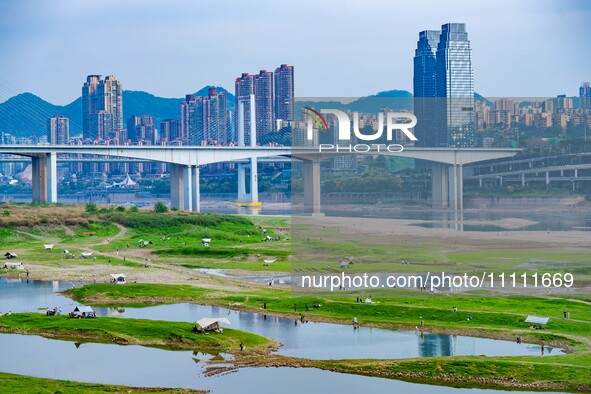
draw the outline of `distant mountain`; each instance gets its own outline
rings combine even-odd
[[[19,137],[32,135],[39,136],[46,134],[47,119],[58,114],[62,114],[70,119],[70,129],[71,135],[75,136],[82,133],[82,102],[81,97],[64,106],[54,105],[31,93],[24,93],[13,97],[0,105],[0,132],[7,132]],[[376,113],[385,108],[397,111],[413,111],[413,96],[410,92],[403,90],[389,90],[365,97],[361,97],[351,101],[335,99],[327,101],[318,100],[296,101],[296,114],[301,114],[303,107],[309,106],[318,109],[325,109],[329,108],[369,113]],[[168,118],[180,118],[180,104],[184,98],[165,98],[141,91],[123,91],[123,104],[124,120],[133,115],[149,115],[154,117],[157,127],[162,120]],[[219,91],[226,92],[228,109],[235,109],[235,96],[220,86],[215,88]],[[210,86],[205,86],[194,94],[198,96],[205,96]],[[486,101],[492,105],[491,101],[475,92],[475,100]]]
[[[19,137],[40,136],[46,134],[48,118],[60,114],[70,119],[70,134],[74,136],[82,134],[82,101],[81,97],[64,106],[54,105],[31,93],[24,93],[13,97],[0,105],[0,132],[6,132]],[[183,98],[164,98],[142,91],[123,91],[123,114],[125,119],[133,115],[141,115],[145,114],[155,117],[156,128],[162,120],[168,118],[180,118],[180,104]],[[226,92],[227,98],[227,105],[229,109],[234,109],[234,95],[228,92],[224,88],[216,87],[217,90]],[[207,95],[208,88],[213,86],[206,86],[195,93],[198,97]]]
[[[316,100],[296,101],[296,113],[300,114],[303,107],[312,107],[316,109],[337,109],[345,111],[353,111],[369,113],[376,113],[385,108],[397,111],[411,111],[413,108],[413,97],[410,92],[403,90],[391,90],[380,92],[374,95],[358,98],[352,101],[344,100],[341,101],[337,99],[328,101]]]

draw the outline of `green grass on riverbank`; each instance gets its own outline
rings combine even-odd
[[[376,326],[393,329],[412,329],[423,319],[427,331],[513,340],[520,335],[525,341],[563,347],[569,350],[570,354],[548,357],[449,357],[414,360],[377,360],[301,361],[281,359],[275,363],[272,359],[267,365],[290,365],[302,367],[317,367],[334,371],[392,378],[424,383],[453,385],[467,387],[510,388],[514,389],[591,391],[591,310],[584,300],[575,299],[473,294],[429,294],[410,291],[397,291],[398,297],[380,297],[380,293],[373,294],[374,304],[357,304],[355,294],[340,293],[337,298],[299,297],[287,290],[268,288],[237,293],[219,290],[213,291],[195,288],[191,290],[183,286],[148,284],[136,289],[132,286],[116,286],[92,285],[69,290],[75,299],[115,305],[121,303],[126,305],[161,300],[168,302],[184,302],[193,297],[193,302],[226,306],[244,310],[259,311],[266,302],[267,313],[295,318],[301,313],[313,321],[330,321],[348,324],[355,315],[362,326]],[[552,319],[545,330],[532,330],[524,320],[529,314],[547,316]],[[564,310],[571,312],[571,320],[561,318]],[[314,303],[321,303],[321,309],[311,308]],[[459,307],[456,314],[449,310],[454,306]],[[294,303],[299,308],[294,312]]]
[[[3,373],[0,372],[0,387],[3,393],[42,393],[85,394],[112,393],[163,393],[176,394],[205,393],[206,391],[197,390],[181,389],[151,388],[143,388],[89,383],[85,383],[32,377]]]
[[[273,341],[258,335],[236,330],[225,328],[222,333],[211,332],[203,334],[192,333],[193,324],[189,323],[139,319],[126,319],[102,317],[94,319],[72,319],[67,316],[48,316],[38,313],[17,313],[0,317],[0,332],[31,335],[40,335],[45,337],[75,340],[81,342],[113,343],[127,345],[131,344],[148,346],[196,350],[212,354],[217,354],[221,352],[238,353],[241,342],[245,345],[248,352],[265,352],[269,346],[274,345]]]

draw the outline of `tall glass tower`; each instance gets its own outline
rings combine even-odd
[[[418,121],[414,129],[417,140],[416,145],[424,147],[434,147],[442,145],[438,141],[435,112],[436,82],[436,54],[440,36],[440,31],[430,30],[419,32],[419,38],[415,52],[414,63],[413,91],[414,101],[414,113]]]
[[[580,108],[585,109],[591,109],[591,82],[583,82],[580,88]]]
[[[474,109],[474,81],[472,63],[472,54],[465,23],[449,23],[442,26],[441,33],[436,55],[436,85],[437,107],[436,112],[438,133],[445,133],[446,137],[444,141],[437,141],[438,146],[459,147],[471,147],[475,146],[474,129],[475,114]]]

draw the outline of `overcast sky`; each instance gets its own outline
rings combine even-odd
[[[72,0],[56,1],[34,0],[2,0],[0,4],[0,102],[17,93],[29,91],[55,104],[66,104],[78,97],[87,74],[116,75],[127,90],[144,90],[163,97],[179,97],[210,84],[221,85],[233,92],[233,80],[243,72],[255,73],[261,69],[274,70],[281,62],[295,65],[296,96],[321,97],[360,96],[393,89],[412,90],[412,60],[419,30],[438,29],[446,22],[466,22],[473,50],[476,91],[486,96],[553,96],[557,94],[577,95],[581,82],[591,80],[591,0],[497,0],[488,2],[471,0],[421,0],[405,1],[371,0],[277,0],[259,1],[137,0]]]

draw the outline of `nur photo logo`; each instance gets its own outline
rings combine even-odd
[[[398,130],[411,141],[417,141],[416,137],[411,130],[417,124],[417,120],[416,116],[410,113],[389,111],[385,113],[381,112],[378,113],[377,130],[372,134],[366,134],[362,133],[359,127],[359,112],[353,112],[353,122],[344,111],[333,109],[322,109],[319,111],[309,107],[304,107],[303,110],[306,120],[306,137],[308,141],[313,141],[315,137],[315,126],[318,131],[328,131],[329,125],[324,115],[333,115],[336,120],[336,124],[338,128],[338,133],[335,137],[336,140],[346,142],[352,140],[353,134],[357,140],[364,141],[375,141],[383,137],[385,130],[386,140],[389,142],[395,140],[395,135],[394,131]],[[319,144],[319,152],[326,151],[334,151],[339,152],[343,151],[356,152],[382,151],[386,150],[390,152],[401,152],[405,148],[400,144],[395,143],[389,144],[344,144],[335,143],[333,144]],[[353,133],[351,133],[351,124],[353,127]]]

